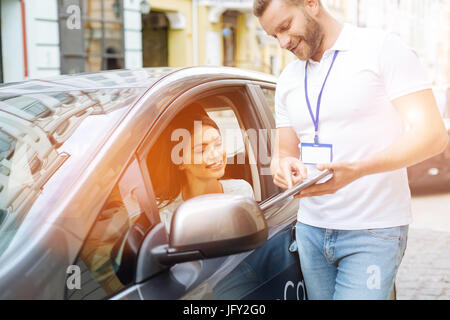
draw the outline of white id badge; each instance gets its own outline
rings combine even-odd
[[[332,163],[333,157],[332,144],[323,144],[305,143],[301,143],[300,147],[301,149],[301,160],[304,164],[309,165],[315,165],[323,163]]]

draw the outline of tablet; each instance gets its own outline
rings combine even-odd
[[[305,180],[300,183],[296,184],[293,188],[287,190],[279,194],[260,205],[261,210],[265,210],[270,208],[277,203],[297,194],[301,191],[315,184],[328,176],[332,176],[333,173],[328,169],[321,172],[312,178]]]

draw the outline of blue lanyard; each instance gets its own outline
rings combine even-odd
[[[314,124],[315,128],[315,135],[314,142],[317,146],[319,143],[319,136],[318,138],[319,130],[319,117],[321,101],[322,94],[329,75],[337,56],[339,52],[340,51],[335,51],[332,62],[329,69],[323,84],[317,101],[316,116],[317,117],[314,117],[309,99],[308,95],[307,78],[307,70],[308,62],[306,62],[305,67],[305,77],[304,81],[305,93],[306,101],[310,115]]]

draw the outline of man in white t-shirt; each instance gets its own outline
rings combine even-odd
[[[423,67],[415,53],[395,35],[376,30],[359,28],[338,22],[329,14],[318,0],[254,0],[254,13],[267,33],[278,39],[280,46],[294,53],[298,59],[287,66],[279,78],[276,94],[276,107],[277,143],[271,166],[275,184],[286,189],[321,170],[331,169],[335,175],[327,182],[310,187],[297,195],[300,200],[296,233],[301,264],[309,299],[387,299],[405,250],[408,226],[411,222],[410,197],[406,168],[442,152],[448,142],[448,137]]]

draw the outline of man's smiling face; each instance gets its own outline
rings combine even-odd
[[[295,5],[286,0],[272,0],[259,20],[262,26],[267,33],[277,39],[281,47],[292,52],[301,60],[307,60],[312,58],[317,52],[321,45],[324,36],[321,26],[310,16],[305,8],[302,4]]]

